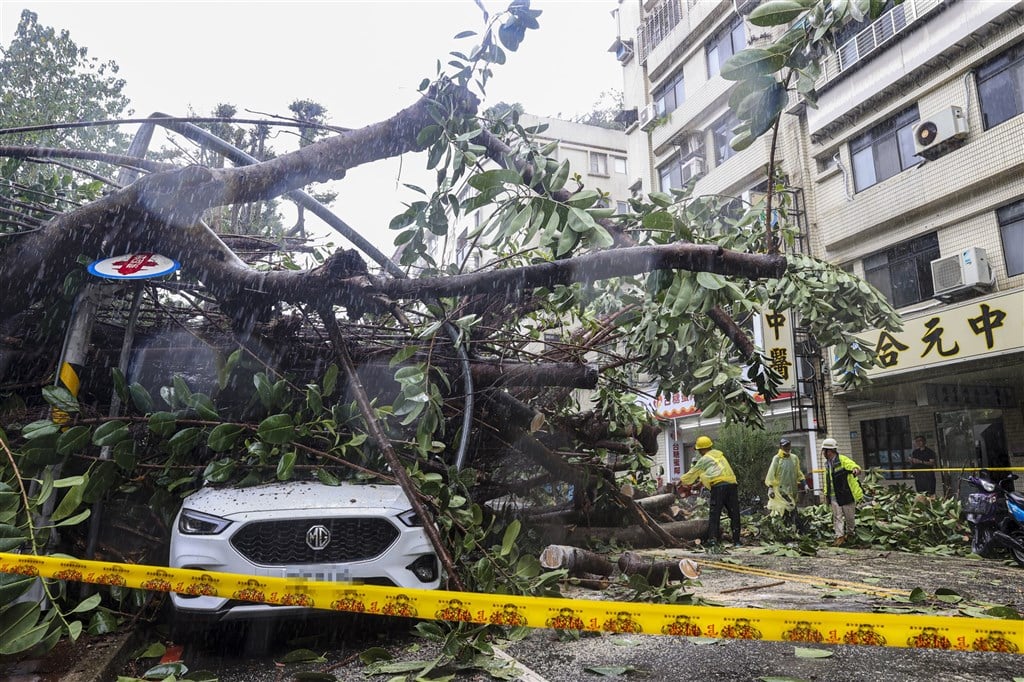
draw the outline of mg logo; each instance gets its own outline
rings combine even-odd
[[[331,538],[331,534],[328,528],[321,524],[317,524],[309,528],[306,534],[306,544],[312,549],[316,551],[323,550],[330,542]]]

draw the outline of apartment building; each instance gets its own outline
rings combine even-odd
[[[831,435],[859,462],[884,469],[891,480],[902,480],[915,435],[925,435],[943,466],[1024,466],[1024,16],[1024,3],[1006,0],[904,0],[876,20],[844,25],[835,50],[823,65],[817,109],[794,98],[783,118],[776,158],[787,179],[799,222],[807,237],[802,247],[869,280],[903,315],[904,331],[891,335],[867,329],[861,337],[881,354],[871,388],[844,392],[828,373],[827,348],[819,364],[813,340],[800,335],[786,339],[794,358],[794,383],[788,397],[769,406],[770,420],[792,436],[810,466],[820,438]],[[733,121],[726,105],[730,83],[717,75],[722,62],[738,50],[772,39],[770,33],[743,20],[757,0],[621,0],[617,11],[619,33],[612,47],[623,66],[625,107],[636,107],[637,120],[627,132],[637,191],[665,190],[696,178],[695,193],[754,197],[761,188],[769,151],[767,136],[740,153],[727,146]],[[666,419],[665,464],[670,471],[698,432],[715,428],[686,397],[665,388],[656,410]],[[773,343],[775,328],[755,331],[766,347]]]

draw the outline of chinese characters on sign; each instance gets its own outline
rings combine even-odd
[[[770,366],[783,378],[778,390],[785,391],[794,391],[796,387],[796,372],[794,364],[794,354],[793,331],[791,321],[791,312],[768,309],[761,316],[764,350],[770,361]]]
[[[904,330],[895,333],[873,330],[857,336],[873,340],[879,364],[867,372],[873,376],[891,372],[927,367],[936,363],[972,359],[994,354],[1024,350],[1024,291],[1018,291],[964,303],[904,321]]]

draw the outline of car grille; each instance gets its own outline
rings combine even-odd
[[[250,523],[239,530],[231,539],[232,546],[251,562],[262,565],[284,565],[351,562],[368,560],[380,555],[395,541],[399,534],[398,530],[387,520],[380,518],[336,518],[332,519],[279,520]],[[310,527],[318,524],[323,525],[330,531],[331,539],[328,545],[320,551],[311,549],[306,542],[306,534]]]

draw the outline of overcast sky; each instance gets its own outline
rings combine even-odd
[[[121,2],[0,0],[0,45],[11,43],[22,8],[37,12],[41,24],[69,30],[73,39],[99,59],[117,61],[136,115],[143,116],[158,111],[173,115],[208,114],[218,102],[235,104],[241,117],[250,111],[288,115],[287,105],[296,99],[313,99],[327,107],[331,123],[352,128],[380,120],[415,101],[420,80],[434,75],[438,58],[445,63],[451,50],[469,50],[473,39],[453,40],[459,31],[482,28],[482,13],[472,0],[323,0],[319,2]],[[533,114],[569,117],[589,110],[602,91],[622,88],[621,69],[608,49],[616,37],[615,0],[534,0],[531,6],[543,10],[538,31],[529,31],[519,51],[511,55],[507,64],[497,67],[486,102],[520,102]],[[351,172],[336,188],[341,191],[335,212],[388,252],[393,238],[385,225],[413,196],[397,184],[422,181],[422,158],[412,157]],[[509,0],[483,0],[491,12],[505,8]]]

